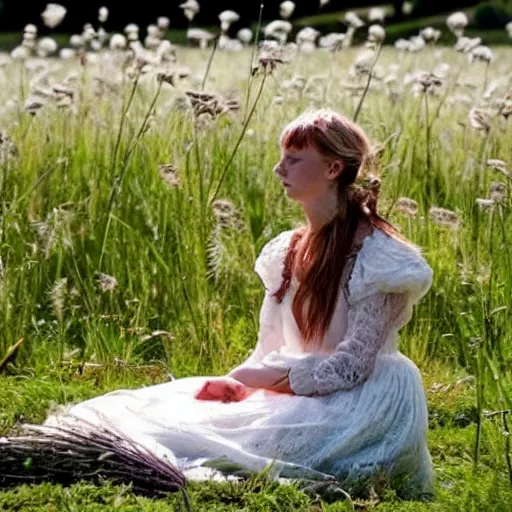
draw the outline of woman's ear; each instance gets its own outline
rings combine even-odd
[[[328,172],[328,178],[331,179],[335,179],[339,177],[343,171],[344,167],[344,163],[340,160],[334,160],[331,164],[329,169]]]

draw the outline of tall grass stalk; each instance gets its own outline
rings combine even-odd
[[[265,72],[263,75],[257,95],[254,101],[250,111],[245,121],[239,136],[227,162],[222,170],[214,192],[209,201],[209,205],[213,203],[217,196],[226,174],[234,159],[237,151],[240,145],[247,130],[250,121],[254,113],[263,91],[263,90],[268,74]]]
[[[372,78],[374,69],[381,53],[382,47],[382,43],[379,43],[377,48],[375,57],[371,65],[369,72],[367,81],[361,97],[355,110],[353,116],[353,122],[357,122],[358,117],[367,94],[368,93]]]

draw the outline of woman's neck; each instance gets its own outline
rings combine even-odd
[[[340,209],[339,201],[335,193],[330,193],[320,199],[305,203],[302,204],[303,209],[305,214],[310,232],[317,232],[326,224],[330,222],[335,216],[339,215]]]

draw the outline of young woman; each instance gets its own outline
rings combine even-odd
[[[259,471],[270,465],[276,476],[313,478],[330,475],[345,483],[360,481],[377,474],[398,481],[405,495],[413,497],[430,493],[432,486],[432,464],[427,445],[427,407],[421,375],[413,362],[398,351],[398,330],[409,321],[413,307],[431,287],[432,271],[417,248],[403,239],[376,211],[380,180],[365,178],[372,159],[369,140],[361,128],[331,110],[306,113],[286,126],[281,137],[281,158],[274,170],[288,197],[302,205],[307,223],[303,227],[281,233],[264,246],[254,266],[266,289],[260,315],[260,333],[252,356],[224,377],[190,377],[142,389],[117,391],[82,403],[48,419],[47,425],[83,420],[99,426],[103,421],[115,426],[138,443],[167,458],[192,478],[195,470],[207,467],[230,473]]]

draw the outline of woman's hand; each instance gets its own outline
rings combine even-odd
[[[230,377],[223,376],[221,377],[214,377],[208,379],[194,397],[199,400],[209,400],[226,402],[241,401],[248,397],[251,393],[250,389],[242,383]]]

